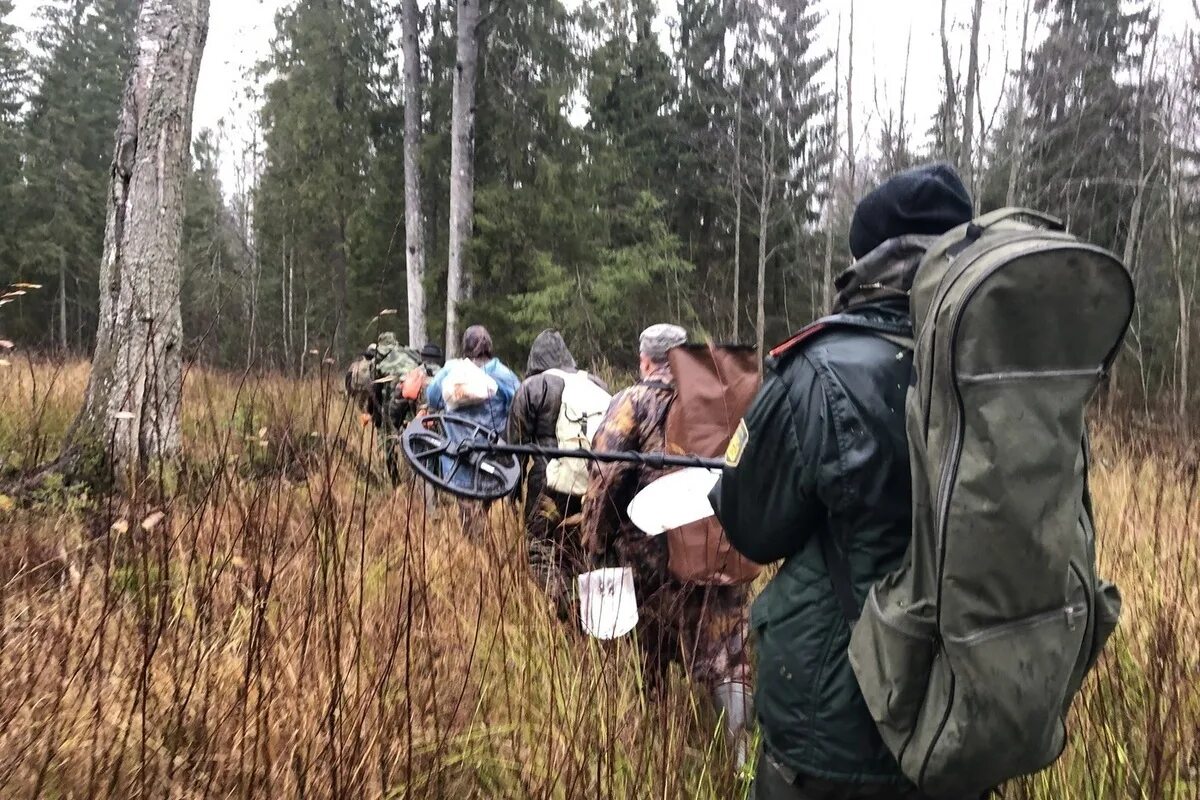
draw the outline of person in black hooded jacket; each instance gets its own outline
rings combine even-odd
[[[578,519],[582,510],[582,497],[559,493],[547,486],[546,472],[548,460],[541,457],[532,457],[526,465],[525,512],[529,565],[535,579],[555,604],[559,615],[565,619],[571,614],[573,579],[585,563],[579,536]],[[553,372],[578,372],[575,360],[558,330],[544,330],[535,339],[530,350],[525,378],[515,396],[509,418],[508,441],[520,444],[532,443],[548,447],[558,447],[556,431],[565,384],[564,379]],[[607,386],[600,379],[589,374],[591,380],[607,392]]]
[[[835,315],[812,324],[772,351],[763,385],[726,453],[726,468],[709,498],[734,548],[758,563],[784,562],[754,603],[750,623],[757,640],[756,709],[763,741],[752,797],[759,800],[915,800],[924,796],[907,781],[880,736],[860,692],[847,655],[851,619],[860,610],[870,586],[900,565],[911,536],[911,481],[904,412],[912,359],[908,295],[920,259],[937,237],[973,218],[968,192],[950,165],[932,165],[900,173],[866,196],[854,212],[849,246],[856,261],[836,279]]]

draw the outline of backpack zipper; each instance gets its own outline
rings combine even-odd
[[[926,335],[924,330],[929,330],[930,345],[934,348],[930,358],[931,368],[936,359],[936,310],[957,283],[976,262],[1003,246],[1027,240],[1044,238],[1046,231],[1021,231],[1006,237],[1001,241],[996,241],[981,251],[972,255],[964,264],[955,270],[952,279],[948,270],[943,276],[938,285],[934,300],[929,307],[934,316],[933,324],[922,329],[922,336]],[[930,370],[930,377],[927,389],[921,390],[925,401],[924,436],[928,436],[930,422],[933,387],[932,370]],[[951,257],[951,263],[957,261],[961,254]]]
[[[975,646],[1004,636],[1017,631],[1036,628],[1065,618],[1069,630],[1074,630],[1078,621],[1086,618],[1088,608],[1086,601],[1069,605],[979,630],[961,637],[946,636],[946,640],[966,647]]]

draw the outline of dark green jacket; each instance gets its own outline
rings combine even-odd
[[[900,564],[910,537],[910,472],[905,430],[905,399],[911,372],[911,353],[892,341],[854,326],[869,325],[892,336],[912,336],[906,301],[881,301],[842,313],[843,324],[814,325],[780,348],[769,361],[764,385],[745,418],[745,442],[740,455],[731,447],[736,466],[728,466],[710,498],[734,547],[757,563],[785,562],[752,607],[751,624],[757,638],[756,706],[767,749],[779,763],[800,773],[840,782],[903,782],[899,769],[878,734],[862,698],[846,654],[851,629],[835,597],[819,539],[828,535],[845,553],[859,609],[871,585]]]

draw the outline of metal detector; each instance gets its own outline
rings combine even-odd
[[[437,488],[463,498],[475,500],[495,500],[513,493],[522,477],[520,457],[575,458],[606,463],[633,463],[654,468],[690,467],[717,470],[725,466],[724,459],[663,453],[617,452],[599,452],[506,443],[496,432],[473,420],[453,414],[433,414],[418,417],[409,424],[401,436],[402,451],[418,475]]]

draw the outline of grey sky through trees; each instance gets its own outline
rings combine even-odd
[[[856,0],[855,86],[856,130],[863,146],[869,149],[878,135],[877,117],[898,112],[908,36],[912,36],[905,115],[915,145],[923,144],[938,104],[942,69],[938,31],[940,0]],[[225,122],[221,173],[226,192],[234,190],[238,172],[234,157],[244,146],[252,109],[245,96],[247,72],[266,55],[274,32],[274,14],[289,4],[283,0],[212,0],[211,28],[200,75],[195,112],[195,131]],[[1023,0],[985,0],[981,42],[981,102],[986,121],[1012,86],[1011,72],[1019,57]],[[972,0],[949,0],[952,56],[964,72]],[[1190,0],[1161,0],[1162,28],[1167,35],[1184,29],[1191,13]],[[822,36],[831,53],[835,47],[838,16],[848,17],[851,0],[825,0]],[[15,0],[14,21],[28,33],[37,23],[37,10],[44,0]],[[669,38],[676,11],[676,0],[658,0],[661,11],[659,35]],[[1030,31],[1030,46],[1037,42],[1045,31]],[[580,0],[563,0],[567,6],[576,6]]]

